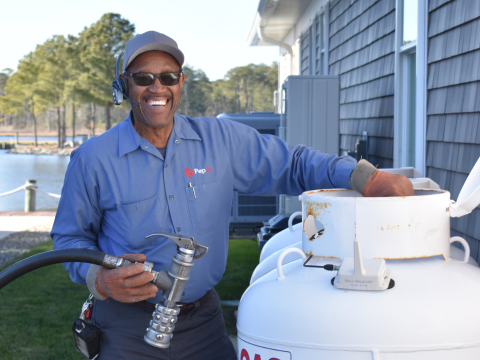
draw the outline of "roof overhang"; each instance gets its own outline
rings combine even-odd
[[[246,43],[251,46],[262,45],[272,45],[261,40],[257,34],[257,30],[259,26],[263,28],[264,34],[268,37],[278,41],[282,41],[296,24],[307,8],[313,0],[260,0],[255,18]]]

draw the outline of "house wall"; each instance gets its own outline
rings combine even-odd
[[[441,188],[451,191],[451,199],[456,199],[469,173],[480,155],[480,1],[464,0],[429,0],[428,44],[427,109],[427,151],[426,155],[427,175],[439,184]],[[476,208],[470,215],[451,220],[451,234],[464,237],[469,243],[472,257],[479,261],[480,257],[479,247],[480,233],[480,209]]]
[[[386,168],[393,167],[393,132],[394,98],[395,42],[395,0],[341,0],[330,3],[329,40],[329,75],[340,75],[340,148],[341,152],[355,149],[356,140],[362,135],[363,131],[367,131],[369,138],[368,159],[375,165]]]
[[[280,48],[279,73],[279,91],[281,91],[282,85],[289,75],[300,75],[300,65],[299,61],[300,57],[300,35],[304,32],[312,25],[316,15],[324,11],[325,7],[329,0],[313,0],[292,29],[282,41],[292,47],[293,53],[293,65],[292,70],[290,70],[291,58],[285,49]]]

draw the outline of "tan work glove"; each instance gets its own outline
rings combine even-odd
[[[380,197],[403,196],[415,196],[412,184],[408,178],[402,175],[388,173],[380,171],[367,161],[361,160],[354,169],[351,176],[351,185],[353,189],[360,193],[365,197]]]
[[[386,173],[375,169],[375,172],[371,175],[361,193],[365,197],[380,197],[403,196],[415,196],[412,184],[408,178],[402,175]]]
[[[149,284],[153,279],[153,274],[150,272],[144,272],[144,264],[138,263],[115,269],[108,269],[104,267],[100,267],[95,277],[95,287],[99,294],[106,298],[110,297],[120,302],[129,303],[142,301],[156,296],[158,289],[154,284]],[[147,258],[142,254],[126,254],[119,256],[132,262],[144,262]]]

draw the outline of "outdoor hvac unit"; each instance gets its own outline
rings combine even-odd
[[[255,196],[240,194],[236,191],[234,193],[230,220],[231,224],[259,223],[266,221],[278,213],[278,196]],[[262,112],[253,112],[249,114],[221,114],[217,116],[220,119],[225,119],[235,121],[252,127],[262,134],[279,135],[280,115],[278,114]]]
[[[292,146],[302,144],[326,153],[339,155],[339,107],[340,85],[338,76],[305,76],[288,76],[282,87],[282,111],[280,123],[280,137]],[[279,201],[279,212],[287,215],[301,210],[301,203],[296,196],[281,195]]]

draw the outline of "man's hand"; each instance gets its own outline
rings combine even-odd
[[[155,285],[149,284],[153,279],[153,274],[149,272],[144,272],[144,265],[139,263],[126,266],[115,269],[100,268],[95,278],[95,287],[100,294],[105,297],[110,297],[120,302],[129,303],[140,301],[155,297],[158,289]],[[142,254],[127,254],[120,257],[133,262],[144,262],[147,258]]]
[[[406,177],[402,175],[388,173],[383,171],[375,170],[366,183],[361,193],[365,197],[380,197],[403,196],[415,196],[412,182]]]
[[[405,176],[392,174],[378,170],[366,160],[360,160],[351,175],[350,182],[353,189],[360,193],[365,197],[380,197],[403,196],[415,196],[412,183]]]

